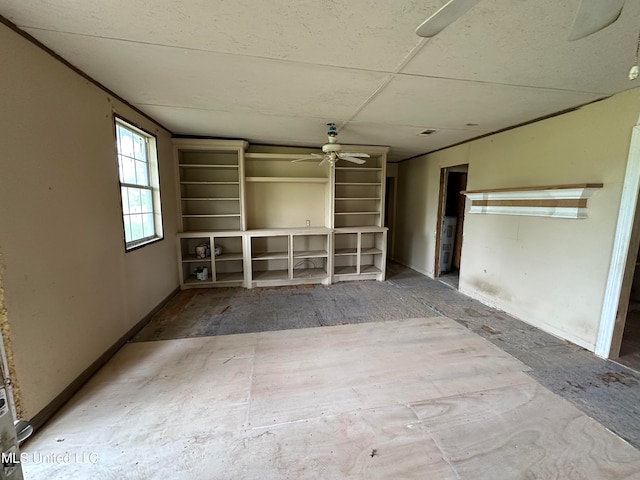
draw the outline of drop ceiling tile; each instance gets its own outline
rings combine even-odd
[[[137,104],[135,106],[170,129],[175,134],[202,136],[207,136],[217,138],[234,138],[247,140],[253,144],[268,144],[319,147],[326,142],[327,122],[340,120],[332,118],[293,117],[207,110],[170,107]]]
[[[401,73],[516,85],[531,86],[590,92],[612,93],[632,88],[638,84],[628,81],[628,71],[633,64],[640,17],[640,1],[627,1],[618,21],[597,33],[577,41],[567,41],[579,0],[558,1],[554,0],[516,1],[510,0],[484,0],[426,44],[406,66]]]
[[[168,3],[163,0],[142,0],[133,2],[126,0],[63,2],[51,0],[3,0],[0,13],[22,28],[41,29],[187,48],[366,69],[392,71],[421,39],[414,34],[417,26],[443,4],[443,0],[370,0],[366,2],[301,0],[294,2],[287,0],[256,1],[252,0],[226,1],[222,0],[198,1],[179,0]]]
[[[398,75],[390,82],[388,86],[367,105],[353,120],[361,122],[378,123],[434,128],[473,129],[492,131],[519,124],[556,112],[591,102],[603,96],[598,94],[522,87],[446,79]]]
[[[342,129],[339,134],[341,143],[367,145],[392,145],[388,158],[391,162],[398,161],[437,150],[458,143],[490,133],[490,131],[478,129],[439,129],[430,136],[421,136],[417,134],[424,129],[413,126],[372,124],[366,123],[351,122]]]
[[[388,74],[334,67],[318,66],[284,61],[189,50],[90,37],[84,37],[80,42],[76,35],[28,31],[39,34],[39,39],[91,76],[132,103],[212,109],[226,111],[339,118],[349,117],[385,79]]]

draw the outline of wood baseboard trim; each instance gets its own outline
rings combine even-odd
[[[33,417],[29,421],[36,432],[39,429],[58,412],[87,381],[116,354],[118,350],[131,340],[140,330],[148,324],[152,317],[172,299],[181,289],[176,288],[150,312],[146,315],[130,329],[96,360],[87,368],[58,395],[46,406]]]

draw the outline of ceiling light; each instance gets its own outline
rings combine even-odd
[[[430,128],[431,129],[426,129],[422,131],[417,134],[419,136],[428,136],[433,134],[437,132],[439,130]]]

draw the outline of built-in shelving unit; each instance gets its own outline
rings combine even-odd
[[[242,230],[246,228],[243,203],[244,177],[243,155],[247,145],[245,141],[218,141],[194,139],[175,139],[174,144],[174,153],[178,172],[182,226],[182,231],[215,231]]]
[[[349,227],[334,229],[334,259],[333,282],[364,279],[377,280],[383,280],[385,275],[386,253],[386,241],[387,229],[383,227]]]
[[[299,284],[306,283],[330,283],[329,257],[332,230],[322,227],[318,228],[281,229],[250,230],[246,234],[250,236],[251,256],[251,278],[249,282],[252,287]]]
[[[180,281],[182,287],[237,286],[244,286],[245,278],[243,238],[240,232],[235,231],[206,236],[195,232],[187,232],[178,234],[178,249]]]
[[[366,163],[361,165],[349,163],[344,161],[337,163],[335,167],[334,196],[334,214],[333,226],[337,228],[361,226],[374,226],[381,227],[383,223],[384,188],[386,165],[386,148],[366,147],[349,147],[351,149],[368,153],[372,156],[367,159]]]
[[[183,231],[178,236],[178,250],[181,288],[224,286],[243,286],[247,288],[318,283],[326,284],[350,280],[384,280],[387,229],[383,227],[384,188],[387,148],[381,147],[349,146],[355,150],[372,155],[363,166],[340,160],[335,166],[327,164],[319,167],[320,158],[291,163],[296,159],[319,151],[309,149],[259,146],[246,151],[248,144],[243,141],[226,141],[179,139],[175,141],[176,167],[179,173],[180,191],[179,200]]]

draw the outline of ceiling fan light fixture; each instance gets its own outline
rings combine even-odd
[[[319,164],[321,167],[327,164],[334,165],[338,160],[342,160],[356,164],[364,164],[366,161],[362,158],[370,158],[369,154],[361,152],[343,152],[343,146],[337,142],[337,129],[334,123],[328,123],[327,125],[329,128],[327,133],[328,137],[328,142],[322,146],[322,151],[324,155],[313,154],[292,160],[292,162],[297,162],[309,159],[321,158],[321,162]]]

